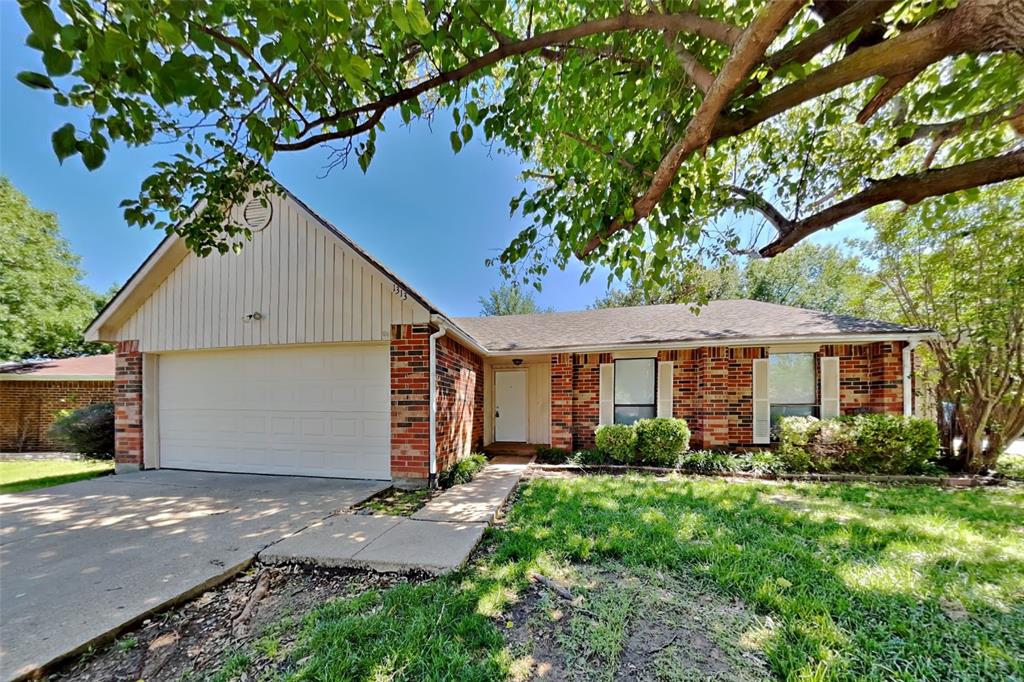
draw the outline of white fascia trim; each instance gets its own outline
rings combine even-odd
[[[620,350],[664,350],[709,347],[742,347],[779,345],[789,343],[810,344],[869,343],[883,341],[905,341],[911,343],[926,341],[938,337],[936,332],[903,332],[897,333],[855,335],[826,335],[818,337],[799,336],[783,337],[755,337],[731,339],[721,339],[711,338],[700,340],[676,341],[636,344],[609,344],[589,346],[573,346],[492,351],[486,351],[482,354],[491,357],[503,357],[561,353],[613,352]]]
[[[63,374],[57,375],[53,374],[47,375],[25,375],[10,374],[6,375],[0,375],[0,381],[88,381],[107,382],[114,381],[115,377],[112,375],[81,375]]]

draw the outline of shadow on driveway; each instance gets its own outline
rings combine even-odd
[[[108,477],[0,497],[0,679],[20,677],[112,634],[147,614],[199,592],[243,569],[260,550],[324,517],[356,504],[389,486],[387,482],[160,470]]]

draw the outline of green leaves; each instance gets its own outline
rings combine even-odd
[[[106,152],[104,148],[93,142],[83,140],[76,143],[76,147],[82,156],[83,162],[87,169],[91,171],[97,169],[104,163],[106,156]]]
[[[71,72],[73,64],[72,58],[67,54],[55,48],[50,48],[45,51],[43,55],[43,63],[50,75],[55,77],[67,75]]]
[[[36,72],[23,71],[18,73],[16,77],[18,81],[34,89],[54,89],[55,87],[51,79],[47,76]]]
[[[67,123],[53,133],[51,137],[52,146],[56,155],[61,163],[66,159],[78,152],[76,145],[75,128],[73,124]]]
[[[450,142],[453,152],[457,153],[462,150],[463,145],[463,141],[458,132],[453,130],[450,134]]]
[[[424,35],[431,32],[432,28],[427,18],[422,4],[416,0],[406,0],[405,4],[393,3],[390,8],[391,16],[396,25],[402,32],[418,35]]]

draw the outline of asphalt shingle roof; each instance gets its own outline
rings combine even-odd
[[[720,343],[754,338],[761,339],[804,337],[811,339],[821,336],[920,333],[928,330],[787,306],[742,299],[710,302],[695,315],[687,304],[672,304],[525,315],[453,318],[454,323],[474,338],[489,351],[519,351],[657,343],[707,341]]]
[[[0,375],[13,376],[30,376],[49,377],[76,376],[92,376],[113,379],[115,374],[115,357],[113,353],[101,355],[75,357],[63,359],[5,363],[0,366]]]

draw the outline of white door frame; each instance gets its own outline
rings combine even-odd
[[[529,404],[528,400],[529,392],[529,375],[526,369],[514,368],[516,369],[496,369],[494,373],[495,379],[494,402],[494,411],[492,415],[494,427],[494,442],[521,442],[526,443],[529,439]],[[523,379],[522,384],[522,438],[513,440],[503,440],[498,437],[498,420],[497,415],[500,408],[498,404],[499,398],[498,385],[499,387],[498,375],[504,373],[521,375]]]

